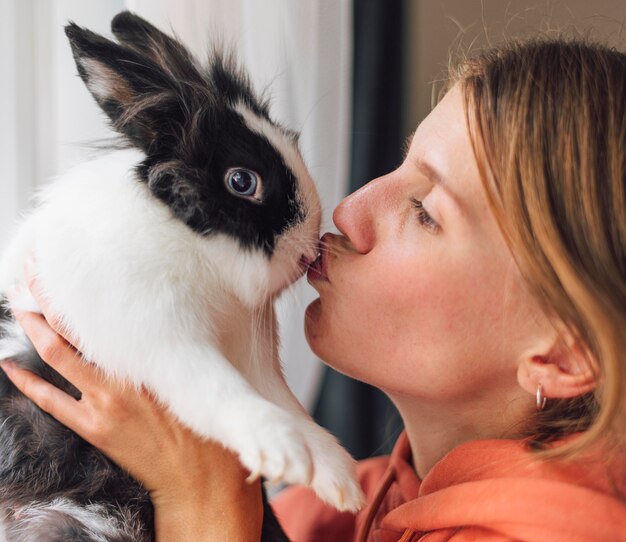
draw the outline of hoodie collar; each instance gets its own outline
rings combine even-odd
[[[599,450],[569,462],[540,460],[528,450],[528,442],[515,440],[495,440],[473,441],[458,446],[437,463],[420,483],[411,465],[411,455],[407,435],[403,434],[393,451],[388,470],[381,486],[381,494],[376,497],[379,506],[386,501],[385,494],[395,487],[403,499],[403,504],[367,512],[374,527],[368,539],[366,532],[360,540],[379,540],[383,542],[394,542],[410,533],[440,532],[443,540],[460,529],[477,533],[477,540],[486,533],[522,540],[563,542],[626,541],[626,502],[619,495],[626,495],[624,460],[608,462]]]
[[[380,524],[387,514],[402,504],[418,498],[421,483],[412,465],[412,456],[407,433],[403,432],[397,440],[390,456],[388,466],[377,487],[366,509],[357,516],[357,535],[355,539],[359,542],[396,542],[402,534],[395,528],[389,529],[381,528]]]

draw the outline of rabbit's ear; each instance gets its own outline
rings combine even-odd
[[[128,11],[124,11],[115,16],[111,24],[112,32],[121,43],[150,58],[174,79],[194,82],[206,88],[207,80],[198,71],[196,62],[188,50],[179,42],[162,32],[140,17]],[[222,48],[216,47],[211,55],[207,73],[211,90],[233,103],[243,101],[259,115],[269,118],[268,100],[258,98],[254,92],[248,77],[238,65],[234,55],[226,53]]]
[[[185,104],[180,85],[158,65],[145,55],[133,49],[113,42],[73,23],[65,26],[79,74],[99,105],[110,118],[115,129],[125,135],[136,145],[146,151],[150,148],[157,139],[176,137],[179,127],[184,124],[183,111],[190,104]]]
[[[111,22],[111,29],[116,38],[124,45],[132,48],[142,54],[146,55],[172,77],[189,81],[196,81],[202,84],[203,80],[196,67],[196,63],[189,51],[179,42],[162,32],[140,17],[128,11],[124,11],[116,15]]]

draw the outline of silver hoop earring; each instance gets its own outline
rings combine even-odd
[[[542,386],[540,383],[537,388],[536,397],[536,407],[537,411],[542,411],[545,407],[547,401],[547,397],[543,396],[543,391]]]

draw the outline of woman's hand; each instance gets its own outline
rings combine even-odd
[[[60,320],[51,313],[44,297],[38,293],[37,282],[30,274],[29,286],[44,315],[14,310],[15,317],[26,332],[42,359],[80,390],[83,396],[78,401],[32,373],[5,361],[1,366],[15,385],[41,408],[99,449],[143,484],[150,492],[155,509],[155,524],[158,540],[259,540],[262,520],[260,482],[246,483],[247,473],[235,455],[218,444],[202,440],[181,424],[144,389],[138,390],[128,384],[105,377],[97,367],[85,362],[71,343],[71,338],[63,336]]]

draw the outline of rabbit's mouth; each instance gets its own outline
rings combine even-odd
[[[328,281],[328,277],[326,269],[325,253],[325,249],[320,245],[320,249],[316,258],[313,262],[311,262],[308,268],[307,275],[307,279],[310,281],[322,280],[323,281]]]
[[[305,254],[301,255],[299,263],[301,270],[303,274],[308,271],[309,267],[315,264],[315,263],[320,257],[320,251],[318,251],[313,258],[309,257]]]

